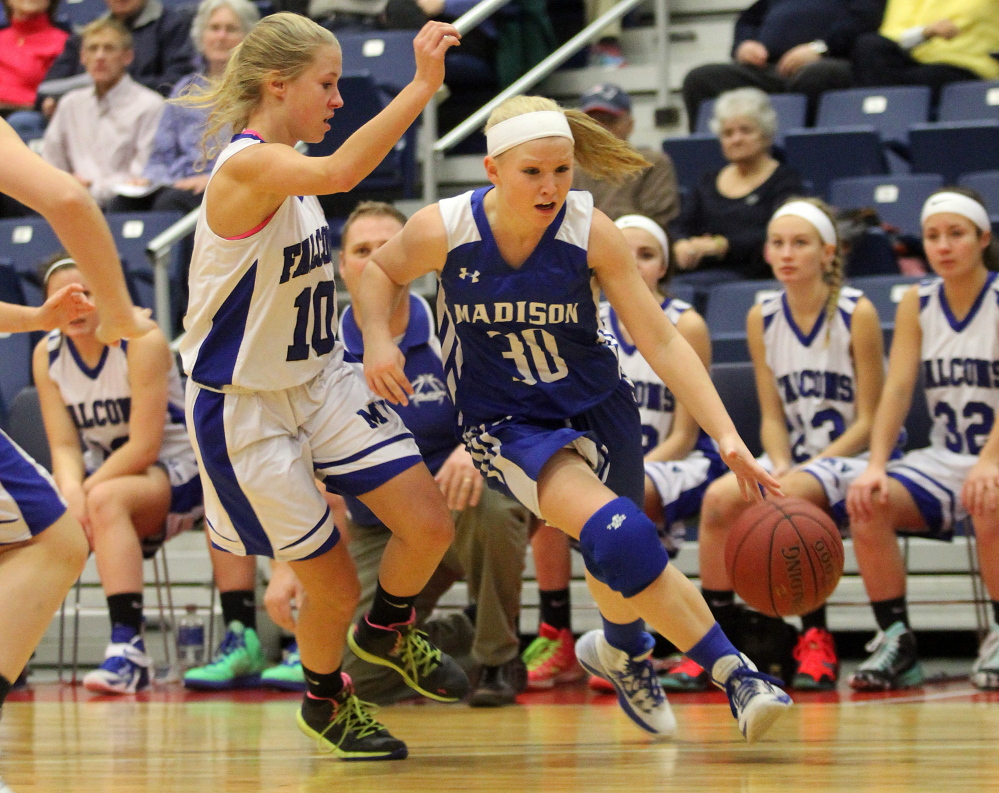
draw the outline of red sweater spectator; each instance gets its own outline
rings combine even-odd
[[[56,5],[45,0],[4,0],[3,4],[9,21],[8,26],[0,29],[0,111],[31,108],[35,101],[37,89],[53,62],[63,50],[70,33],[53,24],[50,16]]]

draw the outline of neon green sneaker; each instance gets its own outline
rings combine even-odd
[[[282,690],[303,691],[307,688],[297,643],[293,642],[287,649],[284,659],[280,664],[265,670],[260,677],[262,685]]]
[[[245,627],[240,621],[234,621],[229,624],[227,632],[220,645],[212,662],[204,666],[192,668],[185,673],[183,683],[186,688],[209,690],[224,690],[260,686],[260,674],[267,666],[267,661],[263,654],[260,642],[255,629]]]

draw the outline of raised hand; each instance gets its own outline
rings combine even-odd
[[[461,35],[452,24],[430,20],[420,31],[414,39],[413,44],[417,66],[414,81],[427,83],[436,91],[443,83],[445,71],[444,58],[446,51],[451,47],[459,44]]]
[[[87,295],[84,287],[78,283],[66,285],[48,297],[45,302],[38,310],[39,324],[42,329],[47,331],[67,324],[94,311],[95,307]]]

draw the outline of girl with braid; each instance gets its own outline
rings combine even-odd
[[[791,199],[776,211],[768,226],[764,254],[783,290],[752,307],[747,317],[748,342],[755,373],[761,413],[762,464],[780,479],[785,495],[803,498],[830,512],[841,523],[845,522],[845,499],[848,486],[864,471],[871,428],[884,380],[883,342],[877,310],[859,290],[843,286],[842,261],[834,222],[828,206],[815,199]],[[734,476],[728,474],[710,484],[702,503],[699,540],[700,570],[703,595],[721,625],[729,626],[735,617],[733,585],[725,566],[724,551],[728,533],[746,507]],[[830,689],[836,687],[838,661],[823,607],[803,617],[803,632],[794,651],[798,667],[792,686],[802,689]],[[669,673],[663,685],[672,690],[700,690],[707,687],[708,677],[700,666],[689,658]]]

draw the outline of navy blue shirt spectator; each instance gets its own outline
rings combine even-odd
[[[693,131],[700,102],[740,87],[757,87],[769,93],[796,92],[805,93],[809,98],[809,116],[813,119],[819,94],[825,90],[849,87],[852,83],[850,56],[855,41],[860,35],[878,30],[887,0],[757,0],[739,16],[735,28],[731,63],[703,65],[690,71],[684,80],[683,93],[690,127]]]

